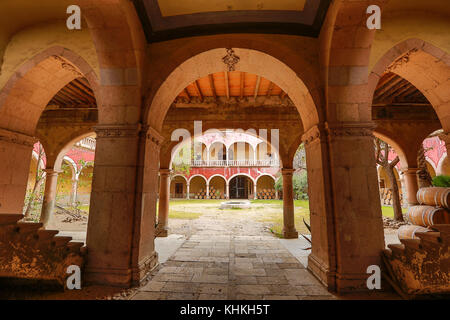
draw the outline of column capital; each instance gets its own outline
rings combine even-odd
[[[159,169],[160,176],[161,175],[167,176],[169,175],[173,172],[172,171],[171,169],[163,168],[161,169]]]
[[[143,125],[141,130],[139,134],[140,134],[141,137],[144,137],[149,140],[156,145],[159,146],[162,144],[165,139],[164,138],[157,130],[153,128],[148,125]]]
[[[106,138],[127,138],[138,137],[139,133],[141,129],[141,124],[129,125],[125,125],[119,124],[117,125],[100,125],[94,126],[94,130],[97,135],[97,139]]]
[[[42,170],[48,175],[57,175],[61,172],[59,171],[57,171],[51,168],[47,168]]]
[[[415,174],[421,169],[417,168],[403,168],[405,169],[401,169],[401,173],[404,174]]]
[[[26,146],[31,147],[38,141],[35,137],[29,136],[25,134],[4,129],[0,129],[0,141],[3,141],[8,142],[13,144],[17,144]]]
[[[293,175],[293,174],[296,170],[292,168],[282,168],[281,171],[283,176],[286,175]]]
[[[322,138],[326,137],[326,133],[324,124],[319,124],[314,126],[305,132],[302,136],[302,142],[306,145],[307,145],[318,139],[322,139]]]

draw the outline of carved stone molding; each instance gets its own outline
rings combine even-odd
[[[333,124],[327,123],[326,126],[327,133],[331,140],[333,138],[348,137],[373,137],[373,131],[377,125],[372,122],[356,122],[354,123],[345,123]]]
[[[391,72],[397,68],[402,66],[404,64],[408,63],[412,54],[418,51],[418,49],[416,48],[414,48],[410,50],[403,55],[392,63],[386,70],[388,71],[386,72]]]
[[[64,59],[59,56],[55,55],[53,55],[52,58],[59,63],[60,63],[62,68],[70,72],[76,76],[83,76],[83,74],[76,69],[73,65],[69,63]]]
[[[106,138],[123,138],[138,137],[140,129],[140,125],[101,125],[93,127],[95,131],[97,135],[97,139]]]
[[[165,139],[164,138],[157,130],[149,126],[144,126],[141,132],[141,136],[145,136],[146,138],[147,139],[151,141],[155,146],[160,147]]]
[[[310,129],[302,136],[302,140],[305,145],[307,145],[318,139],[322,138],[325,136],[326,136],[324,129],[325,128],[321,125],[316,125]]]
[[[226,51],[227,51],[227,55],[222,58],[222,60],[227,67],[228,72],[235,71],[235,65],[240,61],[240,57],[236,55],[233,49],[231,48],[227,48]]]
[[[0,141],[4,141],[9,143],[21,145],[29,147],[33,147],[33,146],[37,141],[38,140],[34,137],[29,136],[21,133],[10,131],[4,129],[0,129]]]
[[[164,169],[160,169],[159,172],[161,176],[167,176],[171,174],[172,172],[172,170],[171,169],[167,169],[163,168]]]

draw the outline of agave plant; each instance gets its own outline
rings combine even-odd
[[[311,234],[311,229],[309,224],[308,226],[308,222],[307,224],[305,220],[303,217],[303,221],[306,227],[309,231]],[[302,237],[307,240],[310,244],[312,243],[310,239],[304,235],[302,233],[301,235]],[[311,246],[307,248],[303,248],[302,250],[310,250],[311,248]]]

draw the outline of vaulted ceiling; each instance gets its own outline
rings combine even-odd
[[[148,42],[154,42],[185,37],[225,33],[257,33],[290,34],[317,37],[319,33],[331,0],[224,0],[220,1],[200,0],[181,1],[177,0],[133,0],[145,31]]]

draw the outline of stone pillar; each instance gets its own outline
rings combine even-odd
[[[188,199],[189,201],[190,197],[190,185],[191,184],[187,183],[187,190],[186,199]]]
[[[417,168],[409,168],[403,171],[405,181],[407,197],[407,201],[409,206],[413,206],[418,204],[417,197],[418,186],[418,182],[417,173],[420,170]]]
[[[170,175],[171,169],[160,169],[160,184],[159,199],[158,218],[157,237],[168,237],[168,218],[169,212],[170,190]]]
[[[230,183],[226,182],[226,199],[230,199],[229,188],[229,184]]]
[[[354,122],[348,123],[325,124],[311,128],[304,136],[307,160],[312,242],[312,251],[308,258],[308,267],[329,289],[340,293],[362,291],[367,291],[367,268],[371,265],[381,265],[381,252],[384,248],[384,235],[373,141],[373,123]]]
[[[157,265],[157,255],[154,249],[156,203],[157,168],[159,159],[159,150],[158,145],[144,133],[140,135],[140,125],[102,125],[96,127],[97,139],[87,236],[88,258],[84,274],[86,283],[106,284],[115,286],[128,287],[133,283],[138,283],[152,269]]]
[[[78,179],[77,177],[73,179],[72,180],[72,192],[70,201],[72,205],[76,205],[77,199],[77,193],[78,183]]]
[[[282,231],[284,239],[294,239],[298,238],[298,233],[295,228],[294,213],[294,198],[292,178],[295,170],[291,168],[282,168],[281,172],[283,177],[283,231]]]
[[[207,199],[210,199],[209,190],[209,182],[206,182],[206,195]]]
[[[255,181],[254,183],[254,198],[256,201],[257,197],[257,185]]]
[[[53,221],[53,213],[56,201],[57,185],[58,172],[52,169],[45,169],[46,175],[44,196],[43,201],[40,219],[40,222],[44,224],[44,227],[48,227]]]
[[[33,146],[36,141],[35,138],[23,134],[0,129],[0,214],[21,214],[23,211],[31,160]]]

